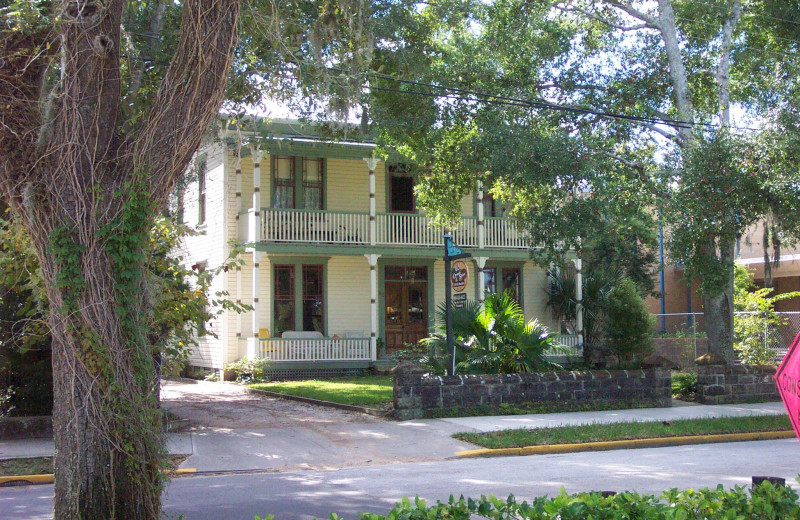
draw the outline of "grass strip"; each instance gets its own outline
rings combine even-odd
[[[247,385],[251,388],[349,405],[368,407],[385,407],[392,403],[393,397],[393,385],[391,376],[363,376],[320,380],[314,380],[275,382]]]
[[[17,458],[0,460],[0,477],[27,475],[53,474],[53,457],[33,457],[31,458]],[[187,455],[170,455],[166,469],[170,471],[176,470],[181,463],[189,456]]]
[[[0,460],[0,476],[30,475],[45,474],[49,474],[53,473],[53,457],[35,457],[33,458],[20,458]]]
[[[787,415],[778,416],[759,416],[692,419],[658,422],[634,422],[603,424],[596,423],[577,426],[567,426],[533,429],[515,429],[486,433],[456,433],[455,438],[487,448],[495,449],[550,445],[671,437],[791,430],[791,424]]]

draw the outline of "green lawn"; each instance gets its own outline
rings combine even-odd
[[[36,475],[41,474],[53,474],[53,457],[35,457],[33,458],[24,458],[6,459],[0,460],[0,476]],[[169,455],[170,460],[167,465],[168,469],[172,470],[177,469],[180,464],[189,456],[186,455]]]
[[[651,438],[715,434],[742,433],[791,430],[791,424],[787,415],[779,416],[747,417],[734,417],[710,419],[694,419],[665,422],[642,422],[555,427],[551,428],[505,430],[489,433],[458,433],[453,437],[487,448],[509,448],[542,445],[548,445]]]
[[[318,380],[275,382],[248,385],[249,387],[274,392],[357,406],[385,408],[389,406],[393,399],[393,385],[391,376],[363,376]]]
[[[30,475],[39,474],[49,474],[53,473],[53,457],[37,457],[35,458],[23,458],[0,460],[0,476]]]

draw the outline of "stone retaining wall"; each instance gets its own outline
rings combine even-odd
[[[642,370],[605,370],[496,375],[433,376],[401,370],[395,371],[394,388],[394,406],[396,418],[403,420],[428,416],[468,414],[470,410],[479,407],[489,412],[499,409],[502,404],[521,406],[551,404],[566,408],[572,405],[591,405],[597,403],[618,407],[641,406],[666,407],[671,406],[671,391],[670,370],[661,368]]]
[[[764,366],[726,365],[697,366],[698,373],[697,394],[698,401],[705,404],[727,404],[781,400],[773,377],[776,371],[776,367]]]
[[[42,437],[52,437],[52,416],[33,416],[31,417],[4,417],[0,418],[0,440],[5,440]]]

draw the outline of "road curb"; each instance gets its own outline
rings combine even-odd
[[[390,415],[393,410],[383,410],[353,405],[349,405],[288,394],[259,389],[251,388],[243,386],[246,392],[258,395],[296,401],[319,406],[323,406],[348,411],[358,412],[378,417],[384,418]]]
[[[724,434],[674,437],[581,443],[494,449],[480,449],[455,452],[456,457],[466,458],[516,456],[572,453],[588,451],[604,451],[624,449],[650,448],[702,444],[784,439],[796,437],[795,431],[773,431],[767,432]]]
[[[0,487],[8,486],[10,484],[17,485],[49,484],[54,482],[54,474],[38,474],[36,475],[22,475],[0,476]],[[196,468],[183,468],[168,472],[171,475],[195,474],[197,472]]]

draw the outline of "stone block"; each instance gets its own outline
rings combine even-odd
[[[722,395],[727,394],[725,386],[721,385],[711,385],[703,388],[703,394],[710,396],[718,396]]]
[[[440,407],[442,406],[441,393],[441,388],[438,386],[427,386],[419,388],[419,396],[422,400],[423,406],[425,409]]]

